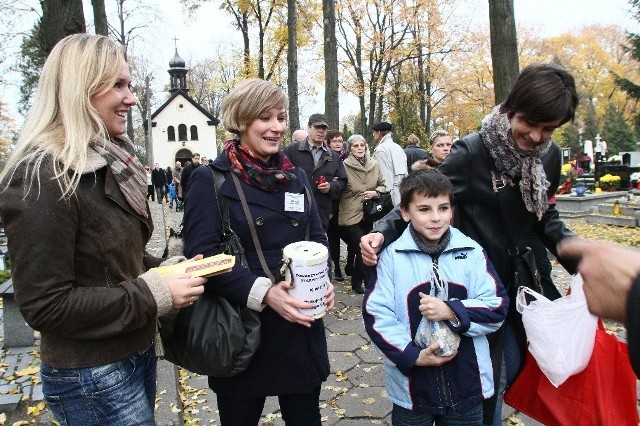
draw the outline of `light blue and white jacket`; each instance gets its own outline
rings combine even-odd
[[[451,241],[436,260],[417,247],[408,227],[400,237],[381,252],[377,268],[377,279],[367,288],[363,302],[363,314],[366,331],[384,356],[384,364],[388,396],[393,403],[414,411],[439,415],[463,409],[476,404],[494,394],[492,366],[486,334],[496,331],[501,325],[506,315],[509,303],[507,294],[490,261],[480,245],[451,226]],[[437,262],[440,279],[448,286],[449,301],[445,301],[460,321],[457,327],[446,321],[450,328],[462,336],[457,356],[439,367],[415,367],[421,348],[414,343],[415,334],[422,317],[418,308],[420,301],[419,291],[429,295],[433,281],[433,261]]]

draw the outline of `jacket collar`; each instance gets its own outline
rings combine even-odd
[[[468,243],[468,238],[457,229],[450,225],[451,239],[448,245],[443,251],[443,253],[456,250],[461,250],[465,249],[467,250],[475,248]],[[407,227],[401,236],[394,244],[397,251],[420,251],[410,233],[409,227]]]
[[[376,160],[371,157],[369,157],[365,166],[364,166],[356,159],[350,154],[344,161],[345,166],[348,166],[353,169],[368,172],[372,170],[375,166]]]
[[[107,162],[105,158],[101,154],[92,148],[90,146],[87,151],[87,160],[82,170],[77,170],[82,174],[92,173],[106,166],[107,166]]]
[[[389,143],[393,143],[392,134],[391,132],[384,135],[379,142],[378,145],[389,142]]]
[[[313,145],[312,145],[310,141],[307,136],[307,138],[299,143],[299,145],[298,149],[301,151],[311,151]],[[325,155],[327,153],[329,149],[324,141],[321,147],[323,150]]]

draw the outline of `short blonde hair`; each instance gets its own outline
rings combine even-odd
[[[234,88],[223,100],[221,107],[222,113],[222,123],[226,130],[234,134],[239,134],[244,131],[251,122],[260,116],[263,112],[272,108],[287,108],[287,96],[281,88],[271,82],[257,78],[250,78],[239,83]]]
[[[420,144],[420,139],[414,134],[410,134],[407,138],[407,144],[413,144],[419,146]]]
[[[449,133],[445,130],[441,129],[437,129],[431,134],[429,139],[430,145],[433,145],[438,137],[449,136]]]
[[[65,197],[71,196],[75,192],[87,160],[89,142],[108,138],[104,124],[96,110],[91,104],[91,97],[109,90],[115,83],[125,62],[123,47],[107,37],[82,33],[67,36],[56,44],[45,62],[39,79],[34,102],[18,139],[17,145],[0,176],[0,180],[4,181],[7,176],[11,176],[21,163],[32,164],[30,182],[25,191],[26,196],[34,179],[39,182],[40,167],[45,157],[50,156],[55,176]]]

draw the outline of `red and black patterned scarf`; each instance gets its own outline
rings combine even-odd
[[[250,185],[258,187],[269,192],[278,192],[278,185],[289,185],[297,178],[293,172],[295,167],[285,155],[280,151],[270,157],[268,163],[257,158],[251,150],[244,146],[237,140],[226,141],[225,148],[226,155],[231,165],[231,171],[237,175],[241,180]]]

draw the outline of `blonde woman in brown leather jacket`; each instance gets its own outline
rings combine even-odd
[[[65,37],[54,47],[43,68],[35,100],[15,149],[0,177],[0,211],[4,221],[12,267],[15,298],[26,321],[41,334],[41,372],[44,396],[57,421],[63,425],[154,425],[156,362],[154,344],[156,317],[175,307],[190,305],[203,291],[204,279],[183,274],[164,278],[149,269],[160,264],[161,259],[150,256],[144,249],[154,229],[146,197],[146,172],[134,155],[132,143],[125,137],[127,111],[137,103],[129,88],[131,77],[120,46],[106,37],[82,34]]]

